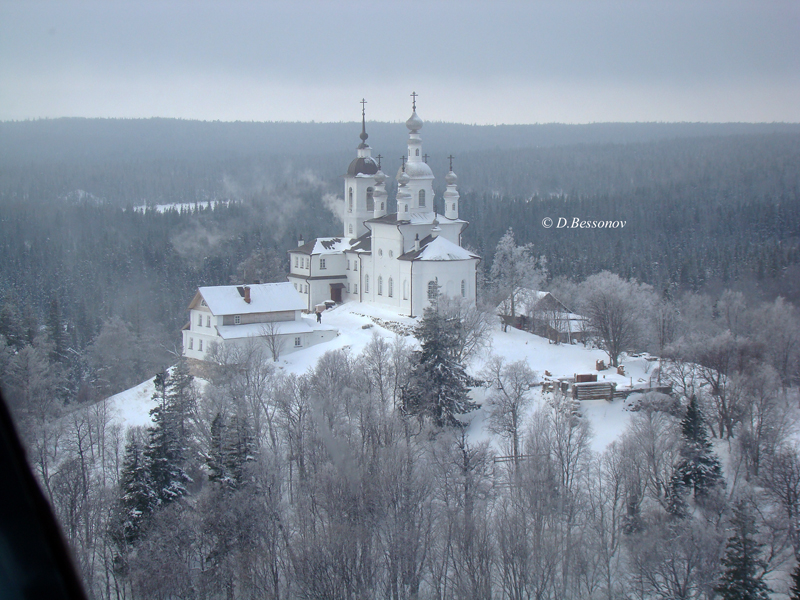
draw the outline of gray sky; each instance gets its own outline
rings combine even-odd
[[[798,1],[677,0],[439,1],[417,2],[413,0],[256,2],[252,1],[84,1],[0,0],[0,120],[69,116],[100,117],[174,117],[211,120],[357,121],[362,96],[368,100],[368,119],[394,121],[407,119],[412,89],[419,93],[419,112],[423,119],[487,124],[504,123],[632,121],[800,121],[800,5]]]

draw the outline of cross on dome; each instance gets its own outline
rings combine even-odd
[[[362,141],[362,144],[358,147],[363,148],[367,147],[366,141],[368,137],[365,127],[365,105],[367,102],[363,97],[361,102],[362,106],[362,131],[359,137]]]
[[[449,159],[449,170],[452,171],[453,169],[453,160],[455,157],[451,155],[450,154],[447,158]]]
[[[418,95],[415,91],[411,93],[412,101],[412,111],[415,111],[416,109],[416,98]]]

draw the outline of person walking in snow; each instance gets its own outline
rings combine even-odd
[[[320,323],[321,325],[321,311],[316,311],[316,315],[317,323]]]

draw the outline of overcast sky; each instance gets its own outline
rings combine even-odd
[[[0,0],[0,120],[69,116],[98,117],[173,117],[210,120],[354,121],[360,118],[360,98],[366,97],[368,120],[404,121],[410,111],[410,92],[419,92],[418,109],[423,119],[487,124],[504,123],[635,121],[800,121],[800,1],[693,0],[572,0],[513,2],[430,1],[235,1],[18,1]]]

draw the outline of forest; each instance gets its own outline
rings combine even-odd
[[[115,121],[69,119],[0,124],[5,144],[0,156],[0,382],[27,446],[31,464],[60,521],[92,598],[393,598],[690,599],[799,597],[800,448],[797,441],[800,358],[800,127],[784,125],[634,124],[482,127],[434,123],[423,132],[436,176],[445,174],[446,154],[455,154],[466,245],[482,256],[479,307],[462,307],[443,300],[418,323],[414,337],[375,338],[361,351],[332,350],[304,374],[286,374],[260,346],[217,357],[202,369],[181,359],[177,336],[196,286],[284,280],[287,252],[300,238],[336,234],[342,226],[329,206],[356,145],[353,124],[197,123],[165,120]],[[605,350],[612,365],[628,353],[651,352],[674,392],[641,397],[625,433],[601,453],[591,450],[592,428],[568,396],[541,390],[541,373],[492,355],[485,341],[496,321],[496,302],[527,289],[547,289],[593,324],[589,343]],[[152,426],[122,430],[102,399],[154,377]],[[477,409],[468,394],[475,387],[486,391],[485,417],[494,442],[470,438],[460,419]],[[402,153],[402,125],[370,124],[370,142],[378,153],[392,139],[399,159],[384,159],[384,170],[392,176]],[[625,230],[573,230],[542,227],[542,218],[626,219]],[[182,209],[154,210],[156,204],[185,203]]]

